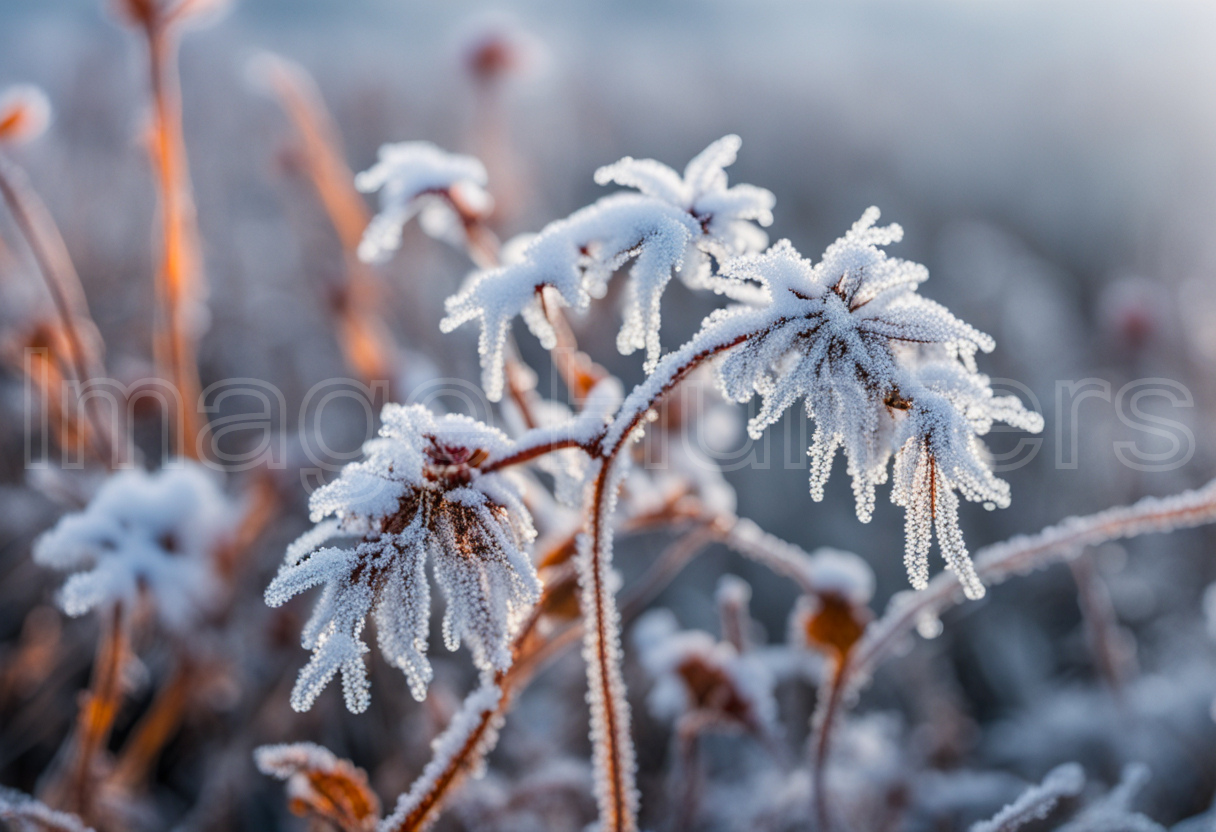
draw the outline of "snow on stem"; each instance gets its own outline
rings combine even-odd
[[[1216,479],[1202,487],[1165,498],[1147,497],[1129,506],[1112,508],[1084,517],[1072,517],[1032,535],[1021,535],[983,549],[975,557],[976,572],[986,584],[997,584],[1014,575],[1021,574],[1073,556],[1085,548],[1109,541],[1205,525],[1216,521]],[[905,634],[922,622],[935,621],[942,612],[962,600],[961,586],[953,572],[936,575],[927,589],[914,593],[902,593],[893,599],[885,615],[871,626],[866,636],[854,652],[846,670],[853,686],[863,684],[876,665],[890,654]]]

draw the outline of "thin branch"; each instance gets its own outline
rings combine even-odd
[[[179,432],[175,440],[178,455],[198,459],[199,416],[197,409],[201,391],[196,357],[197,337],[194,305],[205,298],[205,286],[183,130],[180,85],[176,66],[177,39],[173,23],[176,15],[157,8],[150,10],[140,23],[147,40],[153,116],[150,151],[160,199],[161,253],[156,285],[164,329],[155,344],[156,361],[163,375],[173,381],[180,396]],[[177,11],[179,17],[190,4],[185,2]]]
[[[41,275],[51,297],[70,348],[68,364],[78,384],[78,394],[84,393],[84,389],[105,375],[93,350],[88,347],[80,331],[80,324],[93,325],[81,283],[58,227],[19,166],[0,153],[0,190],[16,223],[33,254]],[[88,396],[82,407],[90,424],[90,438],[100,459],[111,465],[120,464],[125,461],[124,444],[113,432],[113,427],[100,409],[96,396]]]
[[[96,757],[105,747],[122,701],[122,682],[128,651],[126,613],[120,601],[115,604],[105,621],[98,643],[90,688],[82,697],[78,713],[75,735],[71,741],[71,753],[65,764],[62,777],[54,779],[46,790],[48,802],[56,804],[87,819],[90,815],[94,796]]]
[[[1109,541],[1205,525],[1216,521],[1216,480],[1202,487],[1165,498],[1147,497],[1130,506],[1113,508],[1085,517],[1067,519],[1034,535],[1020,536],[980,550],[974,559],[977,575],[988,585],[998,584],[1013,575],[1025,573],[1073,556],[1086,547]],[[876,665],[891,654],[904,636],[923,620],[934,618],[963,599],[958,579],[952,572],[944,572],[935,577],[927,589],[916,593],[904,593],[893,599],[885,615],[871,627],[852,655],[847,671],[851,687],[863,684]]]

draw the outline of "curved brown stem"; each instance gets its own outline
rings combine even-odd
[[[818,832],[831,832],[832,824],[826,784],[826,767],[830,752],[830,741],[833,727],[843,698],[845,675],[845,661],[841,659],[835,661],[831,672],[820,692],[820,703],[815,716],[815,738],[813,744],[812,779],[812,799]]]
[[[82,286],[63,239],[49,212],[29,183],[24,170],[0,153],[0,190],[15,222],[30,248],[52,300],[69,344],[70,355],[67,362],[78,384],[84,387],[103,376],[104,372],[91,349],[86,344],[79,327],[80,322],[92,323]],[[120,438],[112,434],[113,426],[103,414],[95,396],[87,396],[82,407],[90,424],[89,436],[100,459],[111,466],[125,462],[125,456],[118,457],[125,449]]]

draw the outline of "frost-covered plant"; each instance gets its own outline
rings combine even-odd
[[[837,449],[845,450],[859,517],[864,523],[872,517],[876,486],[887,481],[889,460],[895,455],[893,501],[907,509],[907,568],[914,587],[923,588],[929,579],[928,554],[934,529],[949,566],[959,575],[970,598],[983,595],[983,586],[974,576],[958,524],[958,492],[989,507],[1009,505],[1009,487],[992,473],[980,438],[999,420],[1030,431],[1042,430],[1042,418],[1025,410],[1015,397],[995,397],[986,377],[975,371],[974,352],[993,350],[993,340],[953,316],[944,307],[917,294],[915,288],[929,276],[923,266],[887,256],[879,247],[902,239],[900,226],[874,227],[880,212],[871,207],[844,237],[829,246],[819,263],[812,265],[783,240],[763,254],[730,262],[727,276],[759,285],[765,293],[760,304],[719,313],[704,328],[752,331],[718,364],[722,386],[730,398],[743,402],[760,392],[764,405],[748,426],[755,439],[800,397],[816,425],[811,447],[811,496],[821,501]]]
[[[363,656],[368,649],[361,636],[368,615],[375,617],[379,645],[387,661],[405,672],[415,699],[424,700],[433,671],[426,657],[431,603],[426,566],[428,561],[447,602],[443,624],[444,642],[451,651],[467,643],[478,667],[487,672],[505,669],[511,662],[510,642],[514,629],[539,596],[540,588],[533,565],[523,549],[536,535],[511,473],[485,473],[479,467],[488,460],[511,453],[511,442],[503,433],[459,415],[435,416],[424,407],[389,405],[383,409],[380,436],[364,445],[365,460],[346,467],[339,478],[314,493],[309,506],[316,526],[291,545],[280,572],[265,592],[268,605],[277,606],[315,585],[325,589],[303,634],[303,646],[314,651],[312,659],[300,675],[292,696],[293,708],[306,711],[335,674],[341,669],[346,702],[352,713],[365,710],[371,698]],[[352,546],[318,548],[338,537],[359,538]]]
[[[662,350],[659,339],[661,297],[674,271],[693,286],[709,286],[710,264],[706,254],[720,259],[761,249],[767,237],[751,223],[771,224],[773,197],[768,191],[748,185],[727,186],[725,168],[734,162],[741,141],[729,135],[705,149],[687,165],[683,177],[657,161],[626,158],[595,173],[598,184],[614,182],[642,192],[613,194],[551,225],[521,244],[515,257],[504,265],[472,274],[461,292],[449,299],[441,328],[448,332],[471,320],[480,321],[483,385],[490,400],[499,400],[503,391],[504,351],[512,319],[521,314],[532,332],[548,350],[557,346],[556,333],[546,314],[544,288],[550,286],[568,307],[585,312],[593,298],[603,298],[612,274],[632,260],[624,322],[616,343],[622,355],[644,347],[647,370],[653,370]]]
[[[368,785],[366,773],[349,762],[336,756],[326,748],[312,743],[294,743],[259,747],[254,754],[256,764],[260,772],[286,781],[291,808],[298,814],[318,816],[336,825],[345,832],[372,832],[380,819],[381,803]]]
[[[696,711],[711,715],[717,724],[739,728],[764,736],[775,725],[776,705],[773,699],[774,680],[768,669],[757,656],[739,653],[731,643],[717,640],[707,632],[696,630],[680,630],[674,615],[667,609],[656,609],[641,617],[633,631],[632,638],[643,666],[655,681],[646,702],[652,713],[658,719],[675,720]]]
[[[448,153],[430,142],[414,141],[381,146],[377,164],[356,176],[356,188],[365,193],[380,192],[381,209],[368,226],[358,249],[359,258],[367,262],[384,262],[400,247],[403,226],[416,216],[427,234],[459,246],[467,243],[466,224],[489,213],[494,203],[484,189],[487,179],[485,167],[474,157]]]
[[[1062,798],[1078,796],[1085,784],[1084,772],[1077,763],[1067,763],[1052,770],[1044,778],[1041,783],[1030,788],[990,819],[972,825],[970,832],[1012,832],[1030,823],[1043,820],[1051,813]]]
[[[903,236],[899,226],[876,227],[878,209],[871,209],[814,264],[802,258],[786,240],[761,253],[774,199],[767,190],[727,183],[725,168],[734,162],[740,140],[728,135],[690,162],[682,176],[656,161],[626,158],[597,172],[596,181],[633,187],[639,192],[612,194],[489,257],[473,238],[486,239],[477,210],[463,210],[453,190],[484,186],[484,171],[471,160],[414,143],[386,148],[379,164],[360,179],[361,188],[385,190],[384,209],[364,238],[367,259],[381,257],[399,244],[400,226],[432,198],[438,198],[480,268],[448,302],[443,331],[479,319],[483,384],[491,400],[503,397],[509,328],[518,314],[547,349],[558,347],[562,305],[580,313],[606,292],[613,274],[630,263],[618,349],[625,354],[645,348],[647,378],[621,400],[615,380],[603,379],[580,414],[547,406],[512,382],[509,412],[522,429],[514,440],[462,417],[435,417],[422,408],[385,407],[382,437],[366,445],[366,461],[352,465],[312,498],[314,522],[335,514],[295,543],[266,598],[275,605],[318,583],[326,586],[303,640],[315,653],[293,693],[293,706],[305,709],[340,668],[351,710],[366,708],[368,693],[361,635],[367,615],[375,615],[382,653],[406,673],[416,698],[426,694],[427,556],[449,602],[444,634],[450,648],[468,641],[483,680],[441,742],[431,765],[384,825],[389,830],[418,828],[432,821],[443,795],[494,743],[518,657],[555,601],[532,605],[542,594],[525,548],[533,536],[531,520],[508,468],[534,463],[553,476],[565,501],[581,490],[583,532],[559,552],[574,552],[591,710],[597,799],[602,830],[636,830],[637,800],[629,710],[625,698],[612,546],[618,493],[630,473],[630,447],[644,434],[670,390],[711,363],[726,397],[740,403],[760,393],[764,404],[748,429],[756,437],[801,397],[816,427],[811,449],[811,497],[821,499],[836,451],[844,449],[860,519],[867,521],[894,459],[893,501],[907,510],[907,568],[914,587],[928,585],[928,551],[935,531],[947,563],[969,598],[984,594],[958,527],[959,495],[993,508],[1009,504],[1009,487],[994,475],[981,439],[997,421],[1036,432],[1043,422],[1013,397],[997,397],[975,363],[976,352],[993,350],[993,340],[915,292],[928,271],[881,250]],[[682,488],[701,508],[722,519],[742,551],[764,550],[762,560],[797,581],[805,593],[796,617],[806,643],[833,655],[829,706],[816,724],[826,727],[845,693],[852,651],[867,629],[873,574],[853,556],[830,552],[811,557],[732,518],[733,500],[704,500],[695,475]],[[652,671],[685,693],[685,707],[706,708],[679,668],[695,664],[716,680],[710,698],[731,690],[754,727],[767,722],[768,699],[748,686],[763,675],[742,669],[733,645],[668,635],[649,641]],[[659,337],[662,295],[673,274],[695,289],[708,288],[737,302],[710,315],[687,344],[664,355]],[[359,538],[352,547],[316,549],[338,535]],[[815,746],[818,784],[828,748],[825,734]],[[565,375],[573,393],[585,393],[594,381]],[[637,476],[630,495],[665,486]],[[679,418],[659,429],[680,433]]]
[[[181,459],[153,474],[137,468],[118,472],[106,479],[85,510],[63,517],[55,527],[43,535],[34,545],[34,558],[40,565],[72,573],[58,595],[64,611],[73,617],[120,602],[132,609],[143,592],[151,600],[163,625],[171,631],[184,632],[214,605],[220,584],[214,555],[234,532],[240,513],[224,494],[215,473],[196,463]]]

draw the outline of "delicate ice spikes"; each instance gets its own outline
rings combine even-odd
[[[511,473],[482,473],[477,466],[513,447],[503,433],[461,415],[436,416],[423,407],[385,405],[380,436],[364,445],[365,460],[347,466],[338,479],[313,493],[310,506],[317,527],[290,548],[284,565],[266,592],[267,603],[275,607],[315,585],[325,588],[303,633],[303,646],[314,651],[312,660],[301,673],[292,696],[292,707],[305,711],[340,669],[348,708],[356,713],[366,708],[370,697],[363,656],[368,649],[361,637],[367,615],[375,617],[379,647],[387,660],[406,673],[414,697],[423,700],[432,674],[427,656],[430,604],[427,562],[447,601],[443,630],[445,643],[452,651],[467,643],[477,666],[488,673],[511,666],[510,639],[517,625],[539,596],[539,582],[525,548],[536,535]],[[359,538],[344,548],[315,548],[338,536]],[[332,514],[337,522],[320,522]]]

